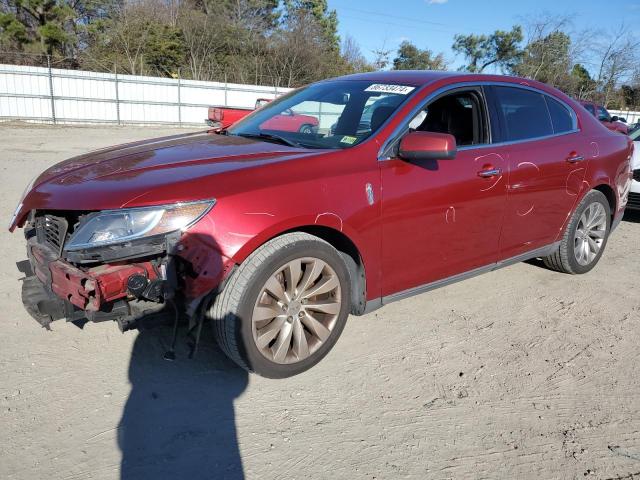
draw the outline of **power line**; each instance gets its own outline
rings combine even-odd
[[[392,22],[388,22],[380,20],[373,20],[364,18],[341,14],[339,18],[347,18],[353,20],[369,23],[373,23],[379,25],[392,26],[424,32],[431,32],[446,33],[450,34],[458,32],[451,30],[447,30],[439,29],[431,27],[420,27],[416,25],[410,25]]]
[[[347,7],[342,6],[338,7],[341,10],[348,10],[354,12],[363,14],[368,15],[380,16],[386,18],[391,18],[423,24],[427,24],[444,27],[453,27],[453,25],[445,24],[443,23],[424,20],[408,17],[390,14],[378,11],[361,9],[357,8]]]

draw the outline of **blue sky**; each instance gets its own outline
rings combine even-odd
[[[395,51],[403,39],[410,40],[421,48],[428,48],[436,53],[441,52],[452,62],[451,69],[457,69],[464,59],[454,56],[451,47],[455,33],[490,33],[497,29],[510,30],[513,25],[525,22],[526,18],[547,12],[553,15],[570,15],[575,30],[590,29],[614,30],[624,23],[632,28],[640,23],[640,0],[539,0],[533,1],[511,0],[368,0],[328,0],[329,6],[338,12],[340,34],[344,38],[348,33],[357,40],[363,52],[370,60],[373,56],[371,51],[384,46]]]

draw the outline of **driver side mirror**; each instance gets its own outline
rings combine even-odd
[[[404,136],[400,141],[399,152],[399,158],[409,161],[434,160],[441,160],[454,159],[457,153],[457,149],[455,137],[449,134],[431,132],[413,131]]]

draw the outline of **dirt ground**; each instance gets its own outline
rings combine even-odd
[[[19,275],[14,263],[24,258],[23,237],[2,230],[3,259],[0,268],[0,478],[5,479],[381,479],[457,479],[464,478],[547,479],[640,479],[640,292],[640,215],[628,215],[613,236],[599,265],[587,276],[570,276],[552,272],[532,263],[523,263],[388,306],[366,317],[351,317],[335,349],[316,368],[294,378],[277,381],[248,375],[234,366],[217,349],[208,330],[197,358],[189,361],[183,348],[174,363],[161,359],[171,337],[166,329],[121,334],[114,323],[88,324],[82,329],[59,321],[47,332],[26,314],[21,304]],[[42,169],[71,155],[111,144],[177,132],[173,129],[23,126],[0,126],[0,216],[7,222],[27,182]]]

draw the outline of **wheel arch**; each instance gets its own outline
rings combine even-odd
[[[366,305],[366,279],[364,263],[359,250],[353,241],[345,234],[337,229],[321,225],[305,225],[307,226],[298,227],[283,233],[283,234],[297,231],[307,233],[318,237],[332,245],[340,254],[348,269],[350,277],[351,295],[351,313],[355,315],[363,315]]]
[[[604,194],[608,201],[610,208],[612,220],[614,218],[617,210],[617,200],[616,195],[613,189],[609,184],[605,183],[600,183],[592,187],[592,189],[600,192]]]
[[[585,180],[583,183],[584,187],[578,196],[571,210],[568,214],[564,223],[555,240],[559,241],[568,227],[572,217],[580,204],[585,197],[590,191],[595,190],[601,192],[606,198],[610,207],[611,213],[611,222],[613,223],[616,213],[617,201],[615,192],[611,186],[608,177],[604,176],[600,176],[597,180],[591,182]]]
[[[351,292],[351,313],[355,315],[361,315],[365,312],[367,287],[365,263],[359,249],[353,239],[342,230],[331,226],[319,224],[301,224],[266,234],[257,241],[245,246],[235,258],[236,263],[240,263],[260,246],[273,239],[289,233],[302,232],[315,236],[327,242],[338,250],[349,271]]]

